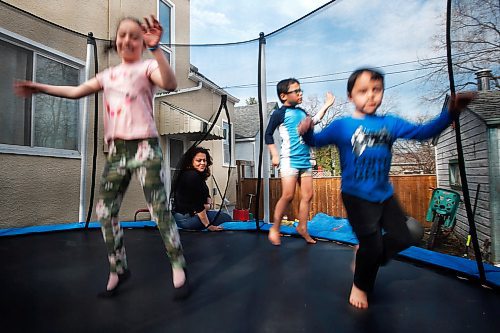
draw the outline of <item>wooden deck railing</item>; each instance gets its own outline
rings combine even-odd
[[[406,175],[404,176],[391,176],[390,179],[394,187],[396,196],[407,215],[414,217],[418,220],[425,226],[429,226],[425,218],[432,192],[431,188],[436,187],[436,175]],[[314,194],[310,214],[310,218],[320,212],[333,216],[346,217],[346,213],[342,203],[340,191],[340,177],[330,177],[328,178],[313,178],[313,184]],[[249,198],[248,194],[256,194],[257,179],[253,178],[242,178],[238,187],[239,194],[238,199],[237,208],[248,208]],[[270,216],[272,217],[274,212],[274,208],[281,194],[281,188],[280,179],[272,178],[270,181],[269,195],[270,199]],[[297,217],[299,199],[300,197],[297,190],[292,203],[285,213],[290,221]],[[261,197],[260,204],[260,218],[263,218],[263,206]],[[251,213],[255,208],[255,197],[251,206]]]

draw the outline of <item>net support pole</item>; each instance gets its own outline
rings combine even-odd
[[[262,107],[263,123],[263,127],[268,123],[267,100],[266,70],[265,53],[265,37],[261,34],[260,53],[261,61],[259,69],[261,73],[261,81],[259,86],[260,92],[260,100]],[[263,149],[263,181],[264,179],[263,188],[263,199],[264,221],[270,222],[269,211],[269,173],[270,159],[269,154],[267,149]]]
[[[257,172],[258,173],[256,191],[256,198],[254,214],[255,217],[256,229],[260,231],[260,203],[263,202],[264,208],[263,221],[269,221],[269,155],[264,147],[264,126],[267,122],[267,110],[265,56],[265,46],[266,42],[264,33],[261,31],[259,39],[258,68],[258,100],[259,122],[259,148]],[[264,192],[264,195],[262,199],[262,192]],[[264,184],[261,183],[264,179]]]
[[[467,218],[469,226],[469,232],[472,242],[479,274],[480,283],[486,283],[486,279],[485,272],[478,240],[477,236],[477,232],[471,205],[467,178],[466,174],[464,154],[462,145],[460,121],[460,117],[458,116],[455,121],[455,131],[460,175],[462,186],[463,199],[466,210]],[[452,0],[447,0],[446,34],[447,58],[447,63],[450,86],[450,93],[453,98],[455,95],[455,87],[453,71],[453,67],[451,49],[451,20]]]
[[[82,111],[80,119],[80,147],[81,159],[80,182],[79,216],[79,222],[85,222],[86,218],[86,194],[87,185],[86,176],[88,167],[87,166],[87,144],[88,140],[87,137],[89,116],[89,102],[90,96],[83,97]],[[90,79],[91,66],[91,62],[93,54],[93,34],[90,32],[87,39],[87,47],[85,71],[84,82]]]

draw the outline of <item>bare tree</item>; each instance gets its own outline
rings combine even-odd
[[[334,146],[329,145],[321,148],[313,148],[313,153],[312,155],[316,161],[317,165],[321,167],[324,171],[329,171],[332,175],[336,176],[340,175],[340,169],[339,154],[337,148]],[[336,100],[334,105],[328,109],[323,118],[317,126],[322,129],[329,125],[334,119],[346,114],[348,111],[347,102],[343,101],[336,95]],[[319,100],[317,95],[307,96],[301,106],[309,112],[313,117],[320,109],[324,102]]]
[[[254,97],[250,97],[245,100],[246,105],[253,105],[257,104],[257,99]]]
[[[390,174],[435,174],[435,149],[430,140],[421,142],[405,140],[398,140],[393,146],[393,157]]]
[[[393,174],[435,174],[436,170],[435,161],[435,148],[432,143],[432,140],[421,141],[403,140],[397,140],[393,146],[393,156],[390,173]],[[425,115],[421,115],[414,121],[418,124],[421,124],[429,120],[429,116]]]
[[[343,101],[336,95],[336,100],[334,105],[328,109],[320,123],[317,126],[323,129],[334,120],[334,119],[346,114],[348,111],[347,104],[349,103]],[[320,109],[324,102],[319,100],[317,95],[308,96],[303,102],[302,107],[313,117]]]
[[[491,69],[494,73],[500,71],[500,32],[499,28],[500,18],[500,0],[454,0],[452,5],[451,22],[451,41],[456,91],[467,89],[469,85],[475,85],[473,78],[475,72],[482,69]],[[422,82],[432,84],[436,93],[430,100],[434,101],[441,100],[448,91],[449,85],[447,73],[447,58],[438,58],[434,59],[421,61],[422,68],[430,70],[429,74],[423,78]],[[434,50],[441,50],[446,47],[445,30],[446,20],[443,16],[441,34],[433,36],[432,41]]]

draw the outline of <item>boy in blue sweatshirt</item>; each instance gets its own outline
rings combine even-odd
[[[348,80],[347,87],[348,99],[356,106],[351,116],[338,119],[334,121],[320,133],[312,133],[312,120],[307,118],[299,126],[299,131],[308,145],[319,147],[334,143],[339,149],[342,174],[342,197],[349,221],[359,241],[359,247],[356,253],[353,285],[350,293],[349,302],[357,308],[368,308],[368,294],[373,288],[379,267],[385,264],[397,253],[412,245],[415,241],[407,226],[405,214],[393,195],[393,188],[389,181],[389,173],[392,157],[391,148],[397,138],[420,140],[430,139],[443,131],[474,98],[474,94],[470,93],[457,94],[451,98],[448,107],[444,109],[438,117],[424,124],[413,124],[394,116],[379,116],[375,114],[382,102],[384,90],[384,78],[382,73],[368,68],[362,68],[352,73]]]

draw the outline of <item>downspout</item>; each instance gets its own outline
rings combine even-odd
[[[186,93],[196,91],[201,90],[202,86],[202,82],[200,81],[199,81],[197,86],[188,88],[180,89],[175,91],[169,92],[164,92],[155,94],[154,99],[162,97],[169,96]]]

